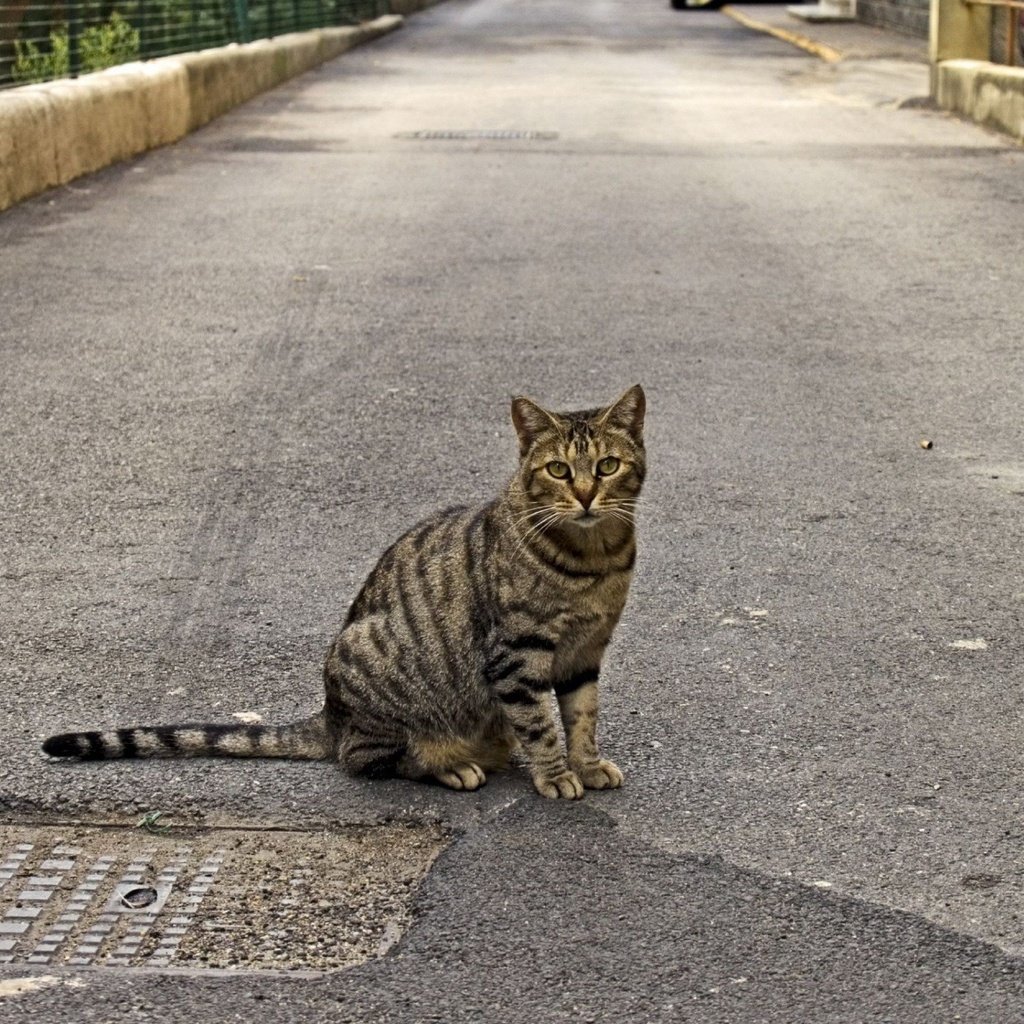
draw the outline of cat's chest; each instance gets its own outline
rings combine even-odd
[[[629,582],[628,577],[610,580],[595,588],[590,593],[578,594],[571,600],[560,602],[552,610],[547,622],[553,633],[557,648],[561,654],[607,642],[619,619],[625,603]]]

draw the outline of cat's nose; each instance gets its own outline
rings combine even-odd
[[[597,486],[583,487],[574,486],[573,491],[575,497],[580,503],[584,510],[589,510],[596,495]]]

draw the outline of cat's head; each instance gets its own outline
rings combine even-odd
[[[636,384],[608,407],[574,412],[551,412],[523,396],[512,400],[512,420],[519,438],[520,452],[519,483],[533,506],[550,509],[557,521],[586,529],[612,519],[631,521],[646,471],[643,429],[646,404],[643,388]]]

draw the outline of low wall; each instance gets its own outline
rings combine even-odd
[[[857,0],[856,7],[857,19],[865,23],[894,30],[909,35],[924,39],[929,37],[930,0]]]
[[[407,15],[415,13],[442,1],[440,0],[390,0],[389,6],[392,13]]]
[[[933,97],[940,107],[968,116],[977,122],[1007,133],[1024,143],[1024,68],[1004,66],[981,60],[958,59],[941,61],[933,66]]]
[[[402,14],[393,14],[353,27],[326,28],[116,67],[76,78],[0,91],[0,212],[27,197],[158,146],[171,143],[239,104],[362,43],[402,26]],[[407,0],[391,6],[413,10],[428,6],[433,0]]]

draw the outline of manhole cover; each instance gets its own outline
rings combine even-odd
[[[330,152],[338,149],[337,144],[328,141],[304,138],[299,140],[280,137],[249,136],[224,140],[214,147],[234,152],[271,153],[313,153]]]
[[[467,129],[465,130],[427,130],[397,133],[396,138],[424,140],[551,140],[559,138],[558,133],[554,131]]]
[[[448,840],[439,829],[427,826],[382,826],[315,832],[226,829],[174,832],[159,837],[130,828],[49,827],[0,829],[0,964],[216,969],[328,971],[348,967],[384,953],[405,931],[414,890]]]

